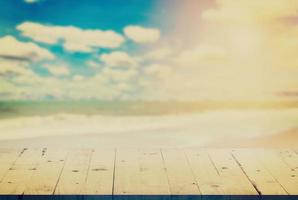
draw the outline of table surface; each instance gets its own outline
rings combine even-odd
[[[0,194],[94,194],[117,195],[143,194],[147,195],[179,195],[190,194],[247,195],[277,195],[298,194],[298,150],[294,149],[218,149],[184,148],[138,149],[132,149],[70,148],[66,149],[58,148],[0,148]]]

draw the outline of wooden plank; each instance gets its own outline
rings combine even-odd
[[[251,149],[239,149],[231,151],[234,158],[238,164],[242,169],[252,183],[259,192],[260,194],[265,195],[283,195],[288,193],[284,190],[284,189],[280,184],[280,183],[276,181],[268,171],[259,161],[255,156],[255,152],[250,150]]]
[[[11,168],[14,163],[22,153],[23,153],[24,149],[16,148],[1,148],[0,151],[0,184],[3,178],[9,170],[9,168]]]
[[[45,156],[43,156],[39,164],[38,168],[34,171],[33,175],[30,180],[30,182],[24,192],[24,194],[53,194],[58,180],[63,168],[67,154],[67,150],[55,149],[47,149]]]
[[[86,181],[84,189],[83,188],[82,194],[95,194],[108,195],[112,195],[113,185],[114,168],[115,162],[115,153],[116,153],[115,149],[96,149],[92,152],[92,156],[90,164]]]
[[[0,194],[23,194],[26,187],[26,185],[30,184],[31,177],[34,172],[37,168],[39,162],[44,153],[41,149],[32,149],[34,148],[24,151],[24,152],[16,161],[10,169],[3,179],[3,180],[0,185],[1,191],[0,189]]]
[[[298,194],[298,155],[294,150],[288,149],[277,150],[273,149],[264,150],[244,149],[232,151],[225,149],[214,149],[210,150],[194,149],[118,149],[116,154],[114,149],[72,149],[67,157],[67,149],[28,149],[23,151],[15,149],[6,149],[0,148],[0,179],[0,194],[97,194],[116,195],[120,194],[159,195],[201,194],[257,194],[257,190],[262,194]]]
[[[54,192],[56,194],[81,194],[83,190],[85,187],[86,180],[91,158],[92,149],[72,149],[74,150],[69,150],[69,152],[65,165],[61,174]]]
[[[190,167],[194,174],[197,183],[202,194],[206,195],[225,194],[224,183],[218,173],[216,168],[214,166],[206,150],[200,149],[184,149],[185,153],[190,165]]]
[[[114,189],[113,193],[118,195],[131,194],[142,194],[143,192],[141,187],[140,170],[139,162],[138,157],[139,152],[137,150],[133,149],[117,149],[115,166],[115,170]]]
[[[277,151],[282,159],[291,169],[291,171],[293,171],[297,172],[298,170],[298,155],[294,150],[288,149],[284,149],[280,150],[277,150]]]
[[[188,195],[193,194],[200,194],[200,191],[198,185],[196,181],[193,173],[191,169],[183,151],[178,149],[162,149],[162,154],[169,182],[171,194],[176,195],[184,194]]]
[[[238,165],[233,158],[230,153],[229,150],[217,149],[213,149],[215,150],[208,150],[209,155],[215,166],[220,176],[223,180],[224,182],[224,186],[226,194],[239,195],[243,194],[250,195],[258,195],[257,191]]]
[[[142,194],[170,194],[170,190],[166,172],[161,153],[159,149],[140,149],[139,160],[140,165],[141,183],[144,188],[144,193]]]
[[[298,179],[297,172],[293,171],[292,170],[282,159],[278,153],[271,150],[267,150],[263,149],[265,150],[260,150],[256,151],[256,155],[266,168],[271,174],[282,186],[287,192],[288,193],[292,195],[296,194],[297,196],[298,192]]]
[[[152,194],[170,194],[170,191],[167,177],[163,163],[161,153],[159,149],[147,149],[135,150],[121,149],[117,150],[116,163],[115,173],[114,190],[114,194]]]

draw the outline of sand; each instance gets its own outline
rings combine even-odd
[[[223,110],[175,115],[137,116],[117,116],[95,115],[91,116],[83,115],[57,114],[44,117],[37,116],[31,117],[21,117],[10,119],[4,119],[0,120],[0,147],[20,146],[34,147],[150,147],[154,148],[173,147],[298,147],[298,109],[268,109],[266,110]]]

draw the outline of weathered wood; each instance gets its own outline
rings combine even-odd
[[[210,159],[210,158],[206,150],[200,149],[184,149],[185,153],[188,160],[190,164],[190,167],[194,174],[197,183],[202,194],[225,194],[224,183],[219,175],[217,170]]]
[[[298,194],[298,179],[297,172],[292,170],[283,160],[279,155],[277,152],[270,150],[260,150],[256,152],[256,155],[266,168],[272,175],[282,186],[289,194]]]
[[[160,150],[158,149],[151,149],[147,150],[143,149],[139,150],[131,150],[123,149],[121,150],[117,150],[116,163],[115,173],[114,190],[114,194],[170,194],[169,186]]]
[[[78,149],[76,150],[70,150],[64,167],[54,192],[56,194],[81,194],[85,186],[92,152],[92,149]]]
[[[256,157],[256,152],[252,151],[248,149],[239,149],[232,151],[233,156],[236,161],[242,169],[256,189],[263,195],[280,195],[287,194],[287,193],[277,180],[275,180],[270,173],[259,161]]]
[[[31,178],[30,182],[27,186],[24,193],[27,194],[53,194],[60,175],[62,172],[65,161],[67,154],[67,150],[57,149],[47,149],[46,154],[42,157],[38,167],[34,172]]]
[[[0,148],[0,194],[96,194],[117,195],[121,194],[156,195],[211,194],[224,195],[245,194],[298,194],[298,155],[295,150],[287,149],[237,149],[233,150],[227,149],[177,149],[173,148],[157,149],[86,149],[82,148],[72,149],[30,149],[8,149]],[[171,196],[172,200],[180,196]],[[170,196],[162,196],[167,200]]]
[[[162,154],[165,165],[167,175],[169,182],[171,193],[172,194],[200,194],[200,191],[198,185],[196,181],[193,173],[191,169],[183,151],[178,149],[162,149]]]
[[[114,168],[116,152],[115,149],[95,149],[92,153],[91,161],[89,166],[88,173],[86,178],[86,182],[82,191],[82,194],[97,194],[112,195],[113,186],[113,182]]]
[[[214,150],[208,150],[208,152],[218,172],[224,183],[224,186],[226,194],[231,194],[235,195],[235,194],[239,195],[244,194],[257,195],[258,193],[249,180],[235,161],[231,155],[229,150],[216,149]]]
[[[9,168],[11,168],[14,163],[18,158],[24,151],[24,149],[14,148],[1,148],[0,151],[0,184],[3,178],[9,170]]]
[[[37,169],[38,163],[43,155],[43,151],[40,149],[29,149],[24,151],[21,155],[14,163],[11,167],[8,172],[2,180],[1,184],[0,185],[0,194],[23,194],[26,187],[28,185],[31,183],[31,177],[35,170]]]
[[[288,150],[277,150],[278,153],[282,159],[291,169],[291,171],[293,171],[298,172],[298,154],[294,151],[290,149],[286,149]]]
[[[143,191],[141,189],[140,168],[138,158],[138,151],[135,149],[117,149],[115,165],[114,191],[112,192],[115,194],[142,194]]]

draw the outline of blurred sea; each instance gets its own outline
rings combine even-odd
[[[31,116],[45,116],[62,113],[67,114],[97,115],[115,115],[119,116],[126,115],[159,115],[191,113],[195,113],[214,110],[231,109],[239,110],[247,109],[251,110],[258,109],[285,109],[298,108],[298,102],[294,101],[274,102],[222,102],[208,101],[190,102],[168,101],[108,101],[91,100],[87,101],[0,101],[0,119]]]

